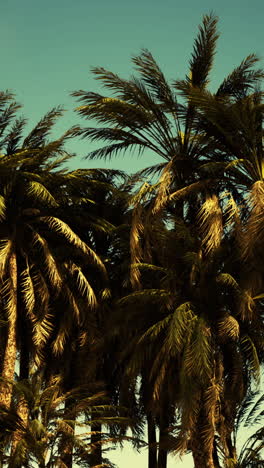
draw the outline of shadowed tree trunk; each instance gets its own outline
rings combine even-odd
[[[191,447],[194,463],[194,468],[216,468],[213,458],[214,445],[214,441],[213,437],[210,443],[205,439],[203,434],[206,423],[207,417],[203,408],[200,408],[198,417],[195,428],[192,435]]]
[[[167,468],[167,458],[168,452],[165,446],[166,446],[165,442],[168,434],[167,431],[168,427],[167,420],[166,416],[164,414],[160,416],[162,417],[161,418],[159,426],[159,442],[158,459],[158,463],[157,468]]]
[[[62,442],[60,458],[64,466],[68,468],[72,468],[73,464],[73,451],[74,445],[71,439],[66,439],[65,437]],[[74,399],[67,399],[65,403],[65,411],[67,414],[67,409],[70,409],[74,403]],[[73,422],[72,423],[68,422],[68,423],[70,434],[74,436],[75,428],[75,426]]]
[[[90,464],[91,468],[95,466],[100,466],[102,463],[102,446],[101,441],[102,443],[101,432],[102,428],[101,424],[97,423],[92,423],[91,426],[91,432],[95,432],[91,436],[91,445],[94,446],[93,452],[91,454],[90,460]],[[91,418],[94,419],[98,418],[98,413],[92,411]]]
[[[157,447],[156,442],[157,444],[156,437],[156,430],[155,423],[152,416],[148,413],[147,420],[148,441],[148,468],[157,468]]]

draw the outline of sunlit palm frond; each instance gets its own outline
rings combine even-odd
[[[174,161],[173,162],[173,158],[165,167],[163,170],[159,179],[157,191],[153,208],[153,214],[160,213],[162,209],[166,204],[168,201],[170,195],[172,182],[173,182],[174,177],[172,169]]]
[[[35,299],[34,284],[30,274],[29,266],[23,271],[21,273],[21,282],[20,280],[22,296],[24,300],[25,305],[28,316],[32,318],[35,304]]]
[[[263,200],[264,194],[264,185],[263,181],[258,181],[253,184],[250,194],[249,202],[250,206],[250,215],[247,221],[246,226],[246,230],[245,234],[242,239],[242,255],[246,258],[252,254],[252,250],[254,250],[254,246],[259,244],[262,240],[263,231],[262,227],[262,223],[264,212],[264,204]]]
[[[0,266],[1,276],[2,276],[6,273],[6,269],[12,252],[12,241],[9,239],[3,239],[1,240],[0,249]]]
[[[53,287],[55,287],[59,291],[62,285],[62,280],[57,263],[52,253],[49,248],[47,241],[35,231],[32,236],[34,244],[40,247],[42,252],[44,256],[45,265],[49,279]]]
[[[52,320],[52,314],[48,314],[46,313],[43,318],[39,319],[35,319],[33,322],[33,341],[36,347],[37,353],[40,348],[40,351],[46,342],[47,344],[47,342],[51,335],[54,329],[54,324]]]
[[[238,321],[232,316],[231,315],[227,315],[219,322],[218,329],[219,335],[223,340],[227,340],[230,338],[234,340],[238,340],[240,333],[240,329]]]
[[[6,312],[8,319],[12,325],[13,327],[14,325],[14,321],[17,315],[17,298],[16,296],[11,278],[8,278],[3,282],[1,290],[2,297],[4,298],[4,308]]]
[[[217,196],[213,194],[213,196],[208,197],[202,206],[198,215],[200,230],[202,237],[202,244],[207,254],[219,248],[223,234],[222,212]]]
[[[82,271],[80,267],[75,266],[74,264],[71,269],[74,275],[75,273],[76,275],[76,280],[78,288],[78,290],[82,296],[86,298],[89,305],[89,307],[93,308],[97,306],[97,299],[94,291],[86,277]]]
[[[6,210],[6,201],[4,196],[0,195],[0,220],[1,222],[5,220]]]
[[[73,244],[76,248],[80,249],[83,253],[90,257],[97,266],[99,266],[102,272],[105,272],[105,268],[101,260],[97,254],[84,242],[80,239],[78,235],[74,233],[74,232],[65,222],[58,218],[54,217],[49,217],[45,216],[47,217],[42,217],[39,219],[49,226],[53,231],[58,233],[62,235],[69,243]]]

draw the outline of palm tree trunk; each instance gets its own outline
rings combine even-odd
[[[17,261],[15,251],[11,255],[9,263],[10,287],[8,294],[8,332],[3,361],[2,378],[12,382],[14,378],[16,358],[17,346],[16,328],[17,322]],[[7,410],[10,408],[12,396],[12,384],[3,381],[0,385],[0,405],[4,406]]]
[[[198,424],[197,430],[196,428],[195,433],[192,437],[191,447],[194,463],[194,468],[216,468],[213,458],[213,444],[209,444],[204,441],[201,432],[201,428]]]
[[[157,449],[156,442],[157,444],[156,437],[156,432],[155,423],[150,413],[147,417],[147,421],[148,441],[148,468],[157,468]]]
[[[91,454],[90,460],[90,464],[91,468],[95,466],[100,466],[102,463],[102,446],[101,441],[102,443],[101,433],[102,429],[102,425],[98,423],[92,423],[91,426],[91,433],[92,431],[91,440],[91,445],[94,446],[93,452]],[[98,417],[98,414],[92,412],[91,417],[93,419]]]
[[[166,448],[164,448],[164,442],[167,436],[167,428],[163,420],[160,425],[159,444],[158,459],[158,463],[157,468],[167,468],[167,458],[168,452]]]
[[[200,403],[200,407],[199,412],[195,426],[192,433],[191,446],[192,453],[194,461],[194,468],[216,468],[214,461],[214,452],[215,432],[213,427],[211,427],[207,412],[203,405],[203,397],[201,397]]]
[[[64,466],[68,468],[72,468],[73,464],[73,453],[74,445],[73,441],[69,438],[63,438],[62,441],[60,452],[60,459]],[[67,399],[65,402],[65,408],[66,418],[67,416],[67,410],[72,408],[74,401],[73,399]],[[68,426],[71,428],[70,431],[70,435],[74,436],[75,430],[75,426],[74,422],[68,422]]]

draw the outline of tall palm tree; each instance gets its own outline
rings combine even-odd
[[[194,44],[193,52],[189,63],[190,73],[186,80],[177,80],[170,84],[166,79],[159,66],[150,52],[146,50],[132,59],[139,77],[133,77],[128,80],[121,78],[117,75],[100,67],[91,69],[94,76],[115,95],[111,97],[92,92],[80,91],[73,92],[73,96],[77,97],[81,105],[75,111],[87,120],[95,119],[100,126],[76,129],[76,134],[91,141],[100,141],[107,142],[104,146],[88,154],[88,159],[110,158],[121,152],[137,150],[140,155],[145,151],[152,152],[161,157],[163,161],[142,171],[141,175],[161,175],[158,204],[165,198],[167,193],[182,190],[173,198],[179,214],[182,214],[182,197],[195,193],[210,184],[213,175],[212,170],[216,165],[208,164],[218,162],[220,157],[213,142],[202,129],[196,127],[197,116],[196,101],[190,99],[186,88],[198,91],[205,96],[211,96],[207,90],[218,38],[217,25],[217,17],[211,14],[204,17]],[[220,85],[215,95],[219,99],[239,97],[258,82],[262,75],[260,70],[253,70],[257,59],[252,55],[243,61]],[[185,96],[185,103],[183,103],[179,92]],[[195,205],[195,198],[191,203]]]
[[[46,359],[49,363],[45,370],[47,381],[55,373],[62,373],[63,390],[68,391],[74,386],[95,381],[100,381],[112,403],[116,403],[114,396],[115,391],[114,376],[116,369],[116,345],[109,336],[109,329],[112,325],[111,320],[114,297],[120,293],[120,276],[119,271],[128,256],[129,238],[129,232],[126,227],[124,214],[127,209],[127,187],[119,187],[118,179],[125,177],[120,171],[94,170],[79,171],[82,175],[78,185],[68,185],[66,189],[66,202],[60,206],[60,214],[67,223],[100,257],[105,264],[107,272],[108,280],[100,275],[100,271],[94,268],[84,259],[80,262],[79,254],[69,250],[59,253],[70,256],[72,263],[80,264],[82,273],[89,281],[96,295],[96,307],[88,309],[87,304],[78,299],[78,291],[75,299],[84,315],[84,320],[77,325],[69,310],[68,319],[58,313],[54,333],[54,338],[61,323],[67,326],[67,332],[66,341],[58,356],[54,356],[51,345],[53,338],[48,342],[44,352]],[[100,444],[101,432],[100,422],[93,422],[91,441],[95,443],[96,449],[91,456],[94,465],[100,465],[103,457],[102,448]],[[69,467],[72,465],[72,449],[68,441],[62,442],[61,447],[61,461]],[[119,232],[127,230],[127,256],[124,250]],[[58,299],[54,305],[55,309],[61,307],[61,302],[65,300],[58,294]],[[60,262],[65,260],[60,256]],[[69,400],[66,404],[73,404]],[[63,284],[67,284],[66,278]]]
[[[1,247],[1,299],[3,306],[3,319],[7,325],[2,346],[3,351],[1,391],[1,405],[8,410],[11,404],[12,392],[11,383],[14,377],[17,352],[19,350],[20,378],[27,378],[30,363],[35,362],[38,366],[43,359],[43,351],[48,342],[52,345],[54,353],[60,353],[74,322],[82,322],[86,314],[84,304],[88,310],[96,306],[96,298],[92,287],[80,268],[80,255],[91,269],[99,269],[104,276],[105,269],[100,259],[90,247],[58,216],[66,198],[65,187],[76,185],[81,182],[83,175],[76,171],[68,171],[59,167],[71,156],[62,148],[71,134],[70,130],[57,140],[50,143],[47,139],[54,123],[62,113],[62,109],[52,109],[37,125],[25,139],[21,141],[25,120],[17,119],[2,139],[2,147],[5,152],[0,158],[1,200],[1,220],[0,225]],[[64,322],[57,319],[58,310],[54,306],[63,293],[65,306]],[[25,424],[28,417],[28,410],[23,399],[17,403],[19,415]],[[12,451],[16,446],[21,435],[17,432],[14,438]],[[67,258],[77,256],[74,262]],[[60,254],[64,248],[64,256]]]

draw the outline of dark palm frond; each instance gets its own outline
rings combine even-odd
[[[22,148],[30,148],[34,149],[42,147],[46,142],[46,140],[50,133],[54,125],[58,118],[62,116],[64,111],[62,107],[55,107],[44,116],[38,123],[24,140]]]
[[[193,87],[204,88],[208,82],[208,77],[213,64],[214,54],[215,56],[216,43],[219,36],[216,29],[218,18],[212,13],[203,17],[202,23],[199,27],[199,31],[197,37],[194,42],[194,47],[190,63],[190,77],[186,77],[186,82],[176,81],[174,84],[177,90],[180,84],[191,84]]]
[[[151,53],[147,49],[143,49],[140,55],[134,56],[132,60],[135,64],[137,69],[140,73],[144,82],[148,87],[158,101],[164,106],[164,110],[172,114],[177,118],[177,102],[176,97],[173,93],[171,88],[164,75]]]
[[[259,84],[260,80],[264,77],[264,73],[263,69],[254,70],[253,67],[257,63],[259,62],[259,58],[255,54],[251,54],[243,60],[242,60],[241,64],[237,67],[227,76],[219,87],[215,95],[219,97],[227,96],[231,96],[235,98],[243,98],[249,90],[254,89]]]
[[[10,123],[12,122],[17,112],[17,110],[21,108],[21,107],[17,102],[13,101],[5,108],[1,110],[0,119],[0,136],[3,136],[5,131]],[[5,100],[4,98],[4,102],[7,103],[10,98],[7,95]]]
[[[199,32],[194,44],[194,48],[192,56],[190,63],[191,81],[193,86],[197,86],[201,87],[205,85],[207,81],[209,73],[212,67],[215,51],[216,46],[216,42],[219,37],[216,30],[218,18],[213,14],[203,16],[202,24],[199,28]]]
[[[9,155],[13,154],[19,150],[20,143],[22,138],[22,135],[27,121],[26,119],[21,117],[15,121],[12,127],[8,133],[5,137],[2,143],[2,146],[6,148],[6,154]]]

